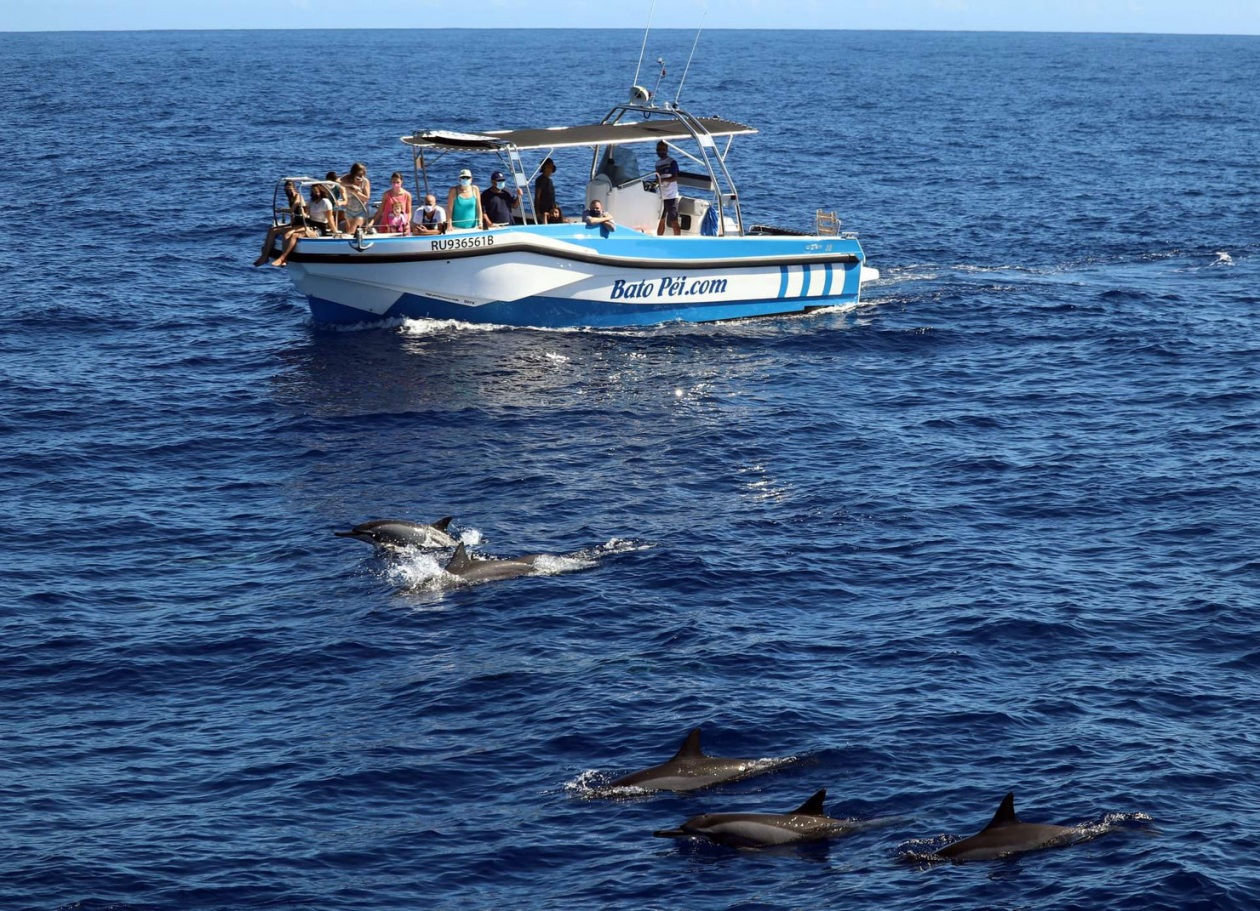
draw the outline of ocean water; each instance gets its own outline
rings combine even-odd
[[[6,562],[0,612],[0,901],[3,909],[772,908],[1228,909],[1258,907],[1260,499],[1260,38],[843,32],[704,33],[681,94],[693,109],[759,126],[729,158],[752,220],[804,226],[815,208],[836,209],[883,274],[860,305],[799,318],[605,332],[490,329],[418,322],[348,331],[318,329],[279,269],[252,269],[276,178],[365,163],[377,189],[409,160],[396,138],[417,128],[501,128],[597,119],[631,84],[641,33],[544,30],[0,34],[0,117],[9,163],[0,414]],[[805,850],[739,851],[652,836],[704,811],[789,811],[822,787],[831,815],[893,822]],[[445,586],[439,554],[381,555],[331,532],[370,519],[443,517],[481,555],[556,554],[544,575],[473,586]],[[666,760],[695,725],[713,754],[799,760],[761,777],[689,795],[599,795],[612,776]],[[930,863],[922,855],[984,825],[1008,790],[1025,820],[1088,827],[1084,843],[989,863]],[[658,32],[647,50],[668,60],[662,95],[675,93],[694,34]],[[560,199],[576,198],[578,161],[561,160]]]

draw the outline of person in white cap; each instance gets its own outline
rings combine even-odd
[[[482,226],[485,220],[481,205],[480,190],[474,183],[471,171],[463,168],[459,174],[459,185],[450,188],[446,208],[449,219],[449,226],[454,229],[475,229]]]

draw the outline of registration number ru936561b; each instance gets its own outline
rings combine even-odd
[[[494,237],[490,235],[478,235],[476,236],[458,236],[436,239],[431,242],[431,251],[440,252],[488,247],[494,245]]]

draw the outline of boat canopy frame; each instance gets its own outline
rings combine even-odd
[[[525,190],[540,170],[541,163],[557,149],[588,147],[594,151],[588,180],[597,176],[605,149],[627,144],[664,142],[705,169],[712,193],[712,205],[717,207],[717,231],[726,234],[726,216],[731,214],[740,235],[745,234],[738,192],[725,163],[735,136],[755,134],[759,130],[738,122],[719,118],[694,116],[676,104],[660,106],[647,102],[632,101],[615,105],[600,122],[582,126],[535,128],[468,133],[436,130],[416,131],[400,139],[412,149],[417,192],[430,193],[428,169],[450,153],[494,153],[507,171],[511,170],[518,188]],[[522,164],[521,151],[545,151],[541,159],[527,178]],[[524,192],[523,212],[526,223],[538,223],[531,193]],[[694,141],[696,153],[678,147],[678,142]]]

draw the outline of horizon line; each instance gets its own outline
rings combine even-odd
[[[637,33],[642,29],[632,26],[558,26],[550,25],[484,26],[474,25],[460,26],[402,27],[387,25],[350,28],[322,26],[203,27],[107,28],[83,29],[64,28],[42,29],[0,29],[0,34],[97,34],[153,32],[246,32],[323,31],[342,32],[365,31],[628,31]],[[1260,33],[1243,32],[1147,31],[1104,31],[1083,29],[1010,29],[954,28],[777,28],[728,26],[709,28],[705,31],[741,32],[746,31],[788,32],[873,32],[963,34],[1032,34],[1197,37],[1260,37]],[[690,33],[694,29],[658,27],[653,31],[677,31]]]

